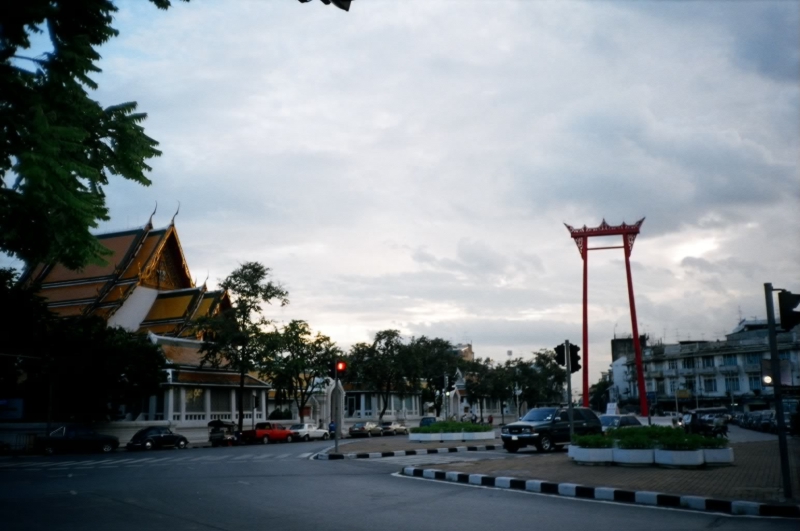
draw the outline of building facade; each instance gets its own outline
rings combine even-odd
[[[699,407],[724,406],[740,412],[774,407],[772,387],[765,386],[762,380],[762,363],[770,361],[767,324],[766,320],[742,320],[724,341],[683,341],[676,344],[650,344],[643,350],[643,365],[646,388],[651,406],[660,411],[684,410]],[[787,396],[796,396],[800,387],[800,342],[796,328],[790,332],[777,334],[778,351],[781,362],[782,383]],[[614,392],[621,401],[638,398],[634,359],[625,357],[617,360],[612,364]]]

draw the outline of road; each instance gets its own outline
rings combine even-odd
[[[746,518],[595,502],[411,479],[393,475],[403,463],[378,459],[330,461],[309,460],[310,455],[330,445],[329,441],[259,446],[157,451],[150,453],[11,458],[0,461],[0,509],[4,531],[96,529],[117,531],[163,529],[171,531],[273,529],[290,530],[341,530],[410,529],[417,530],[556,529],[560,531],[588,528],[607,529],[689,530],[710,528],[747,531],[796,529],[796,521]]]

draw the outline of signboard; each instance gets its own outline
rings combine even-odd
[[[692,391],[688,389],[677,389],[676,394],[677,398],[682,399],[688,399],[692,397]]]
[[[607,415],[618,415],[620,414],[618,406],[618,404],[614,402],[611,402],[607,404],[606,416]]]

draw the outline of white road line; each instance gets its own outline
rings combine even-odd
[[[238,456],[232,459],[235,461],[237,461],[247,459],[253,457],[253,454],[245,454],[243,455]]]
[[[253,460],[257,460],[268,459],[275,457],[271,454],[263,454],[259,456],[254,458]]]
[[[313,452],[306,452],[308,453],[303,453],[296,456],[298,458],[307,458],[312,455],[313,455]]]
[[[275,457],[277,459],[283,459],[292,455],[293,454],[282,454]]]

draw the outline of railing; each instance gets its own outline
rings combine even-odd
[[[719,369],[720,373],[727,374],[738,374],[739,370],[739,366],[737,365],[723,365],[719,367]]]
[[[701,375],[713,375],[717,373],[717,367],[702,367],[698,369],[698,373]]]
[[[673,378],[677,376],[677,369],[665,369],[667,370],[663,370],[663,376]]]
[[[693,368],[681,368],[680,371],[680,375],[683,376],[691,376],[695,375],[697,369]]]
[[[199,420],[203,420],[207,419],[205,413],[186,413],[185,416],[185,420],[189,421],[194,420],[194,421]]]
[[[211,413],[210,416],[211,420],[230,420],[231,418],[231,413]]]
[[[760,373],[762,368],[760,364],[745,364],[744,367],[744,371],[747,373]]]
[[[651,378],[661,379],[665,376],[663,376],[663,372],[660,370],[656,370],[658,371],[651,371],[645,374]]]

